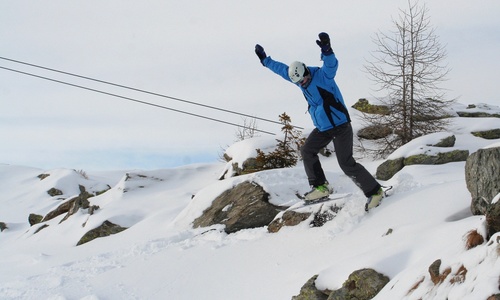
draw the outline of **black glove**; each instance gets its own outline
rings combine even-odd
[[[255,48],[255,52],[258,57],[263,65],[264,65],[263,61],[267,56],[265,52],[263,47],[258,44],[256,44]]]
[[[322,32],[318,35],[319,39],[319,40],[316,41],[317,45],[321,48],[322,53],[325,55],[329,55],[333,53],[333,51],[331,47],[329,35],[327,33],[323,32]]]

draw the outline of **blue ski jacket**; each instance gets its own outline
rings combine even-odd
[[[307,66],[311,75],[310,84],[305,88],[298,83],[294,84],[301,89],[309,105],[308,111],[316,128],[322,132],[351,121],[341,93],[334,79],[338,68],[338,60],[333,53],[329,55],[322,55],[323,67],[317,67]],[[262,61],[264,66],[268,68],[288,81],[292,83],[288,75],[288,65],[274,60],[269,56]]]

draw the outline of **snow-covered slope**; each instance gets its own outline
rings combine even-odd
[[[472,229],[484,234],[484,217],[470,215],[470,195],[465,186],[464,162],[435,166],[407,166],[384,185],[394,185],[394,193],[368,215],[364,211],[364,196],[338,168],[335,157],[322,159],[329,180],[339,193],[348,192],[352,193],[334,220],[319,228],[310,228],[306,222],[294,227],[286,227],[273,234],[262,228],[244,230],[228,235],[219,226],[192,229],[191,222],[208,207],[213,199],[227,189],[242,181],[252,180],[262,185],[271,196],[270,202],[279,205],[291,204],[296,200],[294,192],[307,190],[307,181],[301,166],[288,169],[273,170],[218,181],[224,163],[193,165],[173,169],[87,174],[70,170],[42,170],[20,166],[0,165],[0,221],[9,226],[0,235],[0,299],[288,299],[298,294],[301,286],[315,274],[319,274],[316,284],[319,289],[338,289],[353,270],[369,267],[387,275],[391,280],[375,299],[484,299],[499,292],[500,267],[498,233],[487,243],[470,250],[465,249],[464,236]],[[79,193],[79,184],[92,193],[112,187],[109,191],[88,200],[100,208],[91,215],[82,210],[60,224],[63,215],[45,223],[50,226],[34,234],[42,225],[28,226],[29,213],[44,215],[58,206],[66,199]],[[500,118],[474,119],[456,118],[450,129],[457,137],[456,148],[473,151],[499,142],[478,139],[470,134],[471,128],[500,128]],[[468,270],[464,280],[452,284],[448,280],[434,287],[427,269],[437,258],[442,260],[441,269],[451,268],[451,275],[456,274],[462,265]],[[121,233],[75,246],[82,235],[106,220],[129,228]],[[381,161],[361,161],[373,174]],[[413,153],[420,146],[414,144],[400,149],[401,153]],[[51,197],[46,191],[53,187],[63,191],[62,195]],[[39,174],[50,174],[41,181]]]

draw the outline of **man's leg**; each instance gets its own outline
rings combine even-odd
[[[308,178],[309,184],[312,186],[317,186],[322,185],[326,182],[326,178],[319,159],[318,155],[319,151],[331,142],[332,138],[331,134],[329,134],[329,131],[325,132],[321,132],[315,128],[308,137],[305,142],[305,143],[301,148],[301,153],[303,161],[306,174]]]
[[[366,197],[369,197],[377,193],[377,192],[381,186],[375,179],[361,164],[357,163],[353,157],[353,134],[351,124],[347,123],[338,127],[334,128],[334,137],[333,141],[338,162],[343,172],[353,180],[362,190]]]

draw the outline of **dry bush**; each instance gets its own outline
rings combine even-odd
[[[477,230],[472,230],[468,232],[465,237],[465,246],[467,250],[469,250],[484,243],[484,237],[480,234],[479,234]]]

